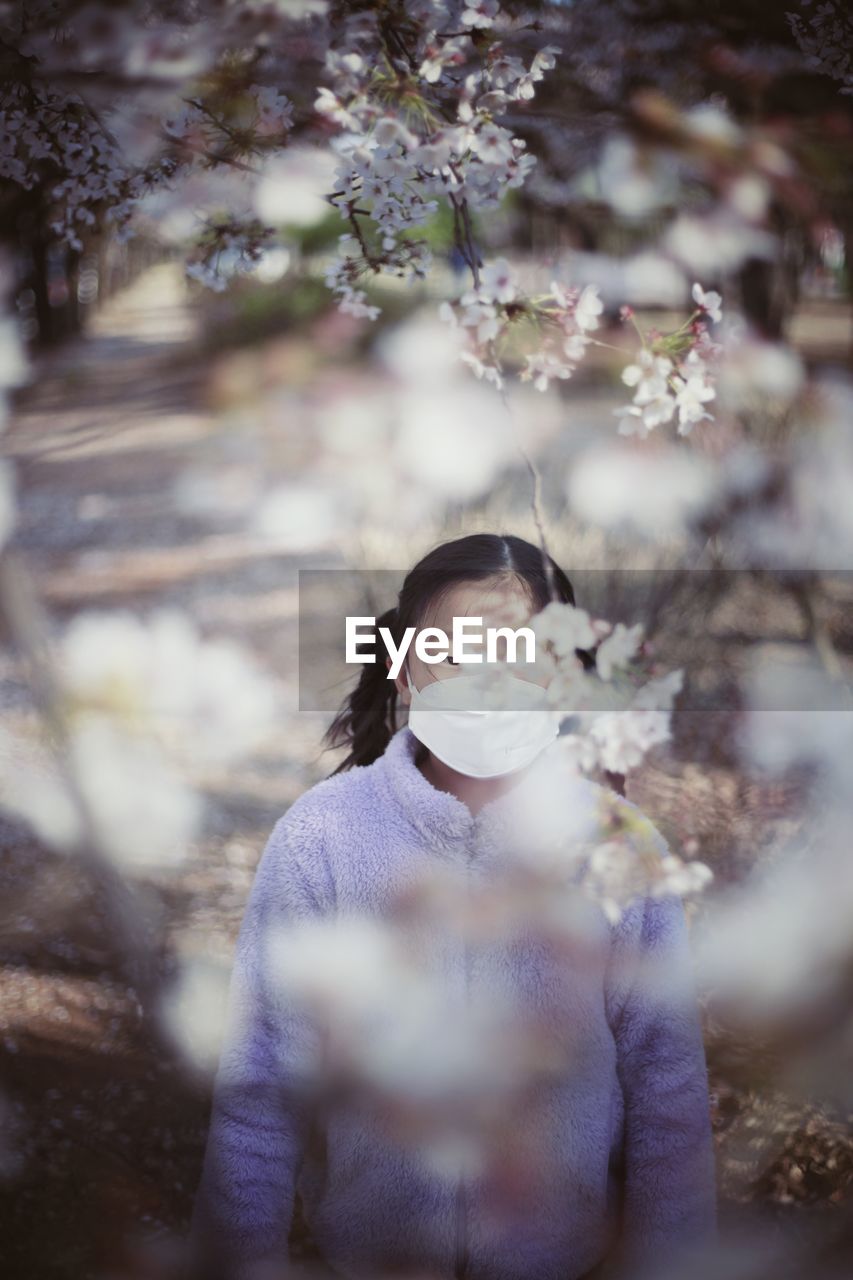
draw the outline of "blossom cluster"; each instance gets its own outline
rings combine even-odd
[[[133,234],[132,220],[141,199],[152,190],[164,189],[185,168],[231,165],[248,172],[247,158],[281,148],[293,124],[293,105],[261,62],[273,25],[307,16],[322,4],[290,5],[290,15],[254,6],[232,7],[224,22],[210,22],[204,7],[182,20],[152,24],[134,13],[95,1],[82,6],[34,5],[23,34],[0,20],[11,68],[0,96],[0,176],[27,191],[45,189],[51,201],[50,229],[74,251],[82,252],[87,238],[111,225],[121,239]],[[201,274],[196,260],[190,272],[215,289],[224,287],[212,269]],[[105,95],[104,86],[118,81],[125,93]],[[237,39],[243,47],[242,59],[234,52]],[[222,58],[221,75],[211,74]]]
[[[624,811],[615,810],[618,838],[604,839],[592,849],[584,870],[583,883],[585,892],[597,900],[603,912],[613,924],[618,924],[625,910],[632,900],[645,896],[657,897],[673,893],[683,896],[702,892],[713,879],[713,873],[707,865],[697,860],[686,860],[663,846],[643,819],[634,822],[626,821]]]
[[[478,287],[465,292],[455,303],[442,303],[440,315],[467,339],[461,357],[477,375],[501,389],[504,385],[506,356],[523,361],[519,379],[532,382],[536,390],[545,391],[553,380],[570,378],[590,345],[608,346],[592,335],[600,326],[604,305],[596,284],[572,289],[552,280],[547,295],[526,295],[507,259],[499,259],[482,270]],[[693,286],[694,312],[674,333],[640,335],[643,345],[634,362],[624,367],[621,380],[635,391],[632,403],[614,411],[620,417],[619,433],[645,437],[650,430],[677,417],[679,433],[686,436],[697,422],[712,418],[704,406],[715,397],[715,363],[722,349],[710,338],[706,322],[722,319],[720,294],[705,291],[698,283]],[[623,307],[623,316],[636,323],[632,309]]]
[[[573,769],[588,772],[598,769],[624,774],[640,764],[648,751],[670,737],[670,717],[674,699],[682,685],[682,672],[676,671],[638,683],[638,660],[642,654],[643,630],[641,623],[631,627],[592,617],[587,611],[566,603],[551,601],[530,623],[537,639],[537,652],[544,649],[544,662],[549,668],[548,701],[575,721],[578,728],[560,739],[562,748]],[[594,655],[595,669],[587,671],[577,654],[578,650]]]
[[[275,685],[247,651],[231,640],[203,638],[185,613],[164,608],[145,621],[128,611],[86,612],[75,617],[62,636],[57,653],[56,686],[68,736],[65,768],[31,767],[22,751],[0,779],[0,798],[29,821],[46,841],[63,849],[88,836],[96,841],[100,854],[128,871],[178,863],[199,829],[203,805],[196,783],[199,768],[228,764],[253,750],[271,727],[277,696]]]
[[[522,380],[533,380],[535,388],[545,391],[552,379],[565,379],[571,376],[590,341],[590,333],[599,327],[603,304],[596,286],[589,285],[582,289],[566,289],[554,280],[548,294],[540,297],[525,296],[508,262],[500,258],[483,269],[477,287],[464,293],[456,304],[442,303],[441,317],[467,336],[467,345],[460,355],[477,375],[501,389],[504,383],[503,354],[525,330],[536,347],[524,354],[525,365],[520,375]]]
[[[568,839],[562,814],[555,820],[548,803],[556,789],[577,784],[579,775],[605,771],[624,775],[639,766],[651,749],[669,740],[673,704],[684,683],[680,669],[661,675],[647,668],[642,625],[613,624],[569,603],[551,601],[528,622],[536,638],[536,667],[543,678],[549,706],[559,713],[562,731],[552,749],[541,758],[529,779],[515,793],[517,830],[524,833],[529,868],[538,876],[569,861],[578,862],[579,882],[614,922],[634,897],[670,893],[687,894],[702,891],[712,875],[703,863],[684,860],[671,850],[641,812],[607,789],[599,789],[595,815],[588,827],[581,818],[585,788],[579,787],[576,823]],[[510,674],[498,669],[493,674],[495,687]],[[510,615],[500,621],[517,622]]]
[[[54,203],[51,230],[75,250],[82,251],[84,231],[98,226],[105,206],[109,218],[119,230],[126,226],[136,201],[148,186],[149,175],[132,170],[127,164],[115,139],[96,117],[86,112],[81,102],[70,96],[50,92],[39,98],[36,109],[10,104],[0,112],[0,177],[31,191],[51,173],[62,177],[47,187]]]
[[[497,206],[507,188],[520,186],[536,160],[498,119],[512,103],[527,102],[561,50],[550,45],[537,52],[528,68],[494,39],[480,52],[470,33],[493,27],[501,18],[496,0],[465,7],[451,36],[439,35],[438,19],[448,17],[443,6],[425,5],[416,10],[421,20],[393,39],[374,15],[360,13],[346,23],[340,47],[329,49],[326,62],[333,86],[320,88],[316,110],[345,133],[337,146],[342,157],[330,201],[351,224],[339,241],[339,255],[326,272],[326,283],[338,296],[341,310],[374,321],[381,312],[362,287],[365,277],[385,272],[410,281],[425,277],[432,259],[427,242],[416,234],[445,199],[453,209],[456,245],[472,276],[472,286],[455,302],[442,304],[442,317],[466,336],[462,358],[478,377],[503,388],[505,356],[518,356],[523,365],[519,376],[541,390],[572,375],[598,327],[604,306],[596,285],[571,290],[554,280],[545,296],[528,296],[503,257],[484,266],[473,238],[471,211]],[[681,435],[710,415],[704,406],[714,397],[711,363],[716,351],[703,321],[720,319],[720,297],[694,286],[697,310],[675,334],[653,335],[622,377],[635,390],[632,403],[619,410],[620,433],[646,435],[651,428],[676,417]]]
[[[248,653],[232,640],[202,637],[190,619],[180,611],[166,608],[154,612],[150,619],[141,619],[129,611],[81,613],[70,623],[62,639],[59,666],[67,710],[74,721],[94,716],[107,716],[123,723],[129,731],[152,735],[180,760],[198,759],[199,753],[213,759],[233,759],[250,750],[269,728],[275,691],[267,676]]]
[[[547,46],[536,53],[528,67],[494,38],[483,47],[471,34],[494,26],[500,14],[493,0],[466,7],[429,4],[407,7],[406,22],[392,32],[373,11],[357,13],[346,21],[339,47],[328,50],[326,66],[333,85],[319,90],[315,109],[332,124],[345,131],[338,143],[341,161],[331,202],[349,222],[351,230],[341,237],[341,259],[327,274],[327,282],[340,296],[342,309],[374,319],[380,313],[357,284],[363,276],[385,272],[411,280],[424,277],[431,258],[426,242],[413,234],[438,210],[439,201],[447,201],[453,212],[456,243],[479,289],[481,260],[473,236],[471,210],[496,207],[507,189],[521,186],[535,162],[523,142],[497,121],[510,105],[530,100],[546,71],[554,67],[559,48]],[[453,34],[441,34],[448,21]]]
[[[227,286],[229,276],[250,272],[257,267],[273,235],[273,230],[252,219],[245,220],[234,216],[203,219],[195,244],[185,264],[186,275],[216,292],[222,292]]]
[[[619,418],[619,433],[644,438],[656,427],[671,422],[676,416],[679,435],[688,435],[697,423],[712,417],[705,407],[716,395],[714,384],[714,363],[722,349],[710,338],[705,320],[720,322],[722,301],[718,293],[705,290],[696,282],[691,293],[697,307],[687,322],[674,332],[667,335],[654,334],[644,341],[635,361],[624,368],[621,380],[634,391],[631,403],[613,411]]]

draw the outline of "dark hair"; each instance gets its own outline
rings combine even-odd
[[[514,574],[525,586],[537,612],[553,601],[575,605],[575,597],[571,582],[564,571],[537,546],[516,535],[481,533],[466,536],[441,544],[426,554],[407,574],[395,605],[377,618],[377,661],[363,664],[360,678],[324,735],[325,750],[348,744],[351,752],[333,773],[372,763],[382,755],[396,729],[397,688],[394,681],[388,679],[385,658],[389,655],[379,636],[378,627],[387,628],[397,645],[408,627],[419,625],[429,606],[456,584]],[[575,651],[587,670],[595,665],[594,658],[584,650]]]

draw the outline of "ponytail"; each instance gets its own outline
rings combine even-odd
[[[389,678],[385,660],[389,656],[378,628],[387,628],[398,644],[399,617],[396,605],[376,619],[377,647],[376,662],[363,664],[359,680],[324,735],[323,741],[327,750],[346,745],[350,747],[350,753],[333,772],[331,776],[357,766],[369,765],[383,754],[396,728],[397,691],[395,682]]]

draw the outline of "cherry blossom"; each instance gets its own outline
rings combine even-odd
[[[581,731],[567,734],[560,747],[576,771],[589,773],[599,767],[616,773],[625,774],[638,767],[652,748],[666,742],[670,736],[671,711],[664,707],[644,707],[639,702],[614,711],[587,711],[581,713]]]
[[[711,415],[704,409],[704,404],[715,398],[714,388],[709,385],[704,367],[691,372],[687,378],[677,376],[671,381],[675,389],[675,398],[679,416],[679,434],[687,434],[695,423],[705,419],[711,419]]]
[[[673,368],[671,360],[662,356],[655,357],[646,350],[638,354],[637,363],[629,365],[623,370],[622,379],[627,385],[635,387],[633,404],[615,412],[620,414],[619,433],[645,435],[652,429],[671,420],[676,410],[676,401],[670,390],[669,378]]]
[[[562,51],[555,43],[541,46],[527,61],[508,47],[514,24],[494,0],[479,0],[457,9],[430,2],[411,6],[410,24],[392,37],[376,11],[364,8],[343,16],[325,53],[326,83],[316,87],[315,118],[337,133],[331,143],[339,161],[328,200],[349,225],[324,276],[342,311],[370,323],[378,318],[382,303],[369,284],[386,274],[411,283],[425,279],[433,264],[424,228],[443,204],[453,212],[455,243],[471,275],[470,286],[442,314],[456,316],[462,359],[475,376],[503,390],[508,369],[541,392],[571,377],[601,326],[605,306],[596,283],[572,290],[556,279],[545,296],[528,289],[507,257],[484,263],[473,230],[473,213],[498,208],[507,191],[523,185],[537,161],[503,117],[514,107],[529,103]],[[104,214],[125,235],[132,231],[131,213],[147,193],[197,162],[238,165],[281,150],[292,128],[297,107],[275,81],[253,82],[248,70],[233,73],[226,91],[213,82],[203,91],[176,93],[195,67],[212,67],[229,46],[230,17],[219,32],[206,24],[207,45],[199,47],[177,23],[137,30],[130,15],[95,22],[97,40],[85,56],[124,59],[125,66],[151,65],[153,76],[165,84],[160,128],[166,147],[147,168],[133,163],[106,126],[75,94],[41,90],[44,110],[63,120],[59,130],[49,126],[44,113],[9,109],[0,170],[24,185],[40,160],[56,162],[64,176],[54,184],[55,228],[77,251]],[[705,406],[713,397],[710,371],[682,367],[686,354],[703,343],[703,320],[720,320],[720,296],[696,284],[692,293],[698,309],[690,324],[653,347],[655,357],[673,361],[662,385],[647,377],[637,380],[632,404],[619,411],[619,431],[642,436],[675,418],[682,434],[710,416]],[[221,293],[235,276],[252,273],[275,243],[275,229],[250,217],[197,210],[198,228],[186,258],[188,278]],[[277,5],[274,16],[263,6],[249,6],[248,40],[256,17],[260,49],[269,39],[270,23],[310,21],[322,4]],[[270,184],[260,171],[257,206],[287,217],[286,202],[269,203]],[[702,116],[703,128],[720,113],[715,106]],[[52,43],[44,40],[32,53],[45,57]]]
[[[512,302],[516,298],[517,287],[508,260],[501,258],[490,264],[483,270],[481,278],[483,291],[497,303],[504,304]]]
[[[598,326],[598,315],[603,308],[596,286],[588,286],[582,291],[566,288],[556,281],[551,281],[550,292],[544,295],[527,295],[508,262],[502,259],[483,268],[478,289],[465,292],[455,304],[443,303],[440,314],[446,321],[469,334],[469,346],[461,355],[477,375],[503,386],[505,353],[523,344],[529,347],[535,341],[534,350],[519,349],[525,362],[518,376],[523,381],[532,381],[536,390],[545,391],[552,380],[569,378],[584,355],[590,340],[587,331]]]
[[[639,405],[630,404],[611,411],[619,417],[618,430],[619,434],[627,436],[634,435],[641,439],[645,439],[649,433],[649,428],[644,419],[644,410]]]
[[[615,668],[626,666],[635,655],[641,642],[643,629],[641,623],[629,628],[621,623],[617,623],[610,635],[601,642],[596,653],[596,667],[603,680],[612,680]]]
[[[603,712],[595,718],[589,729],[589,736],[596,745],[601,766],[608,771],[624,774],[637,767],[651,748],[666,741],[670,735],[670,713],[660,710],[638,710],[631,708],[621,712]]]
[[[600,323],[599,317],[603,311],[603,304],[595,285],[588,285],[582,291],[575,304],[574,313],[575,322],[582,331],[589,331],[597,329]]]
[[[156,733],[162,743],[169,743],[182,758],[202,752],[233,759],[254,746],[269,728],[273,714],[274,691],[269,679],[233,640],[202,639],[188,617],[176,609],[160,609],[147,622],[128,611],[83,612],[73,619],[62,638],[59,666],[67,704],[77,715],[104,714],[126,723],[131,729]]]
[[[482,49],[467,33],[495,26],[500,16],[496,0],[483,0],[463,10],[463,30],[450,37],[439,35],[445,12],[428,5],[414,11],[411,31],[398,35],[392,47],[387,46],[387,33],[371,13],[362,12],[343,23],[339,44],[328,52],[325,64],[334,84],[320,88],[316,111],[349,132],[338,141],[342,160],[332,201],[348,221],[360,251],[344,275],[329,277],[347,309],[352,309],[352,296],[343,285],[353,288],[357,276],[391,274],[410,279],[423,278],[431,258],[425,242],[410,234],[430,218],[442,201],[451,205],[458,245],[472,275],[473,292],[484,302],[508,303],[508,270],[503,263],[484,269],[472,237],[471,209],[497,207],[507,188],[521,186],[536,161],[524,143],[496,120],[515,101],[528,101],[545,72],[554,66],[558,49],[548,45],[535,55],[528,69],[493,40]],[[399,63],[401,48],[405,46],[406,114],[394,110],[387,77],[374,74],[377,63]],[[478,350],[474,370],[490,369],[489,380],[499,379],[499,365]],[[596,316],[591,299],[583,310],[585,323]],[[447,75],[462,67],[465,75]]]
[[[636,362],[625,367],[621,376],[623,381],[627,386],[635,388],[635,402],[640,405],[648,403],[666,392],[668,378],[673,368],[672,361],[665,356],[654,356],[649,350],[643,350],[638,355]]]
[[[571,605],[551,602],[532,620],[531,625],[538,644],[550,644],[558,656],[574,655],[576,648],[584,649],[596,644],[598,637],[589,614],[584,610]]]
[[[677,434],[688,435],[697,422],[713,418],[704,406],[716,397],[715,366],[722,348],[711,340],[703,322],[703,315],[721,316],[721,300],[719,294],[705,291],[697,283],[691,292],[698,309],[676,330],[667,334],[656,334],[651,340],[643,339],[644,344],[634,361],[622,369],[622,382],[634,389],[633,402],[612,411],[619,417],[618,430],[620,434],[644,439],[653,429],[677,418]],[[632,310],[627,307],[623,317],[637,325]]]
[[[720,322],[722,318],[722,297],[717,291],[705,291],[697,281],[692,288],[692,296],[698,307],[716,323]]]
[[[664,853],[659,841],[651,834],[628,820],[623,838],[600,843],[592,851],[588,858],[583,881],[585,891],[597,899],[607,918],[614,924],[619,922],[631,898],[642,893],[655,897],[673,893],[685,896],[701,892],[714,877],[708,866],[695,860],[687,862],[672,852]]]
[[[496,0],[476,0],[475,4],[470,4],[463,11],[461,18],[462,23],[467,27],[485,29],[492,27],[499,10]]]
[[[95,713],[77,717],[72,727],[68,751],[71,764],[101,848],[120,866],[130,871],[179,864],[185,856],[187,844],[199,831],[202,813],[202,799],[187,786],[152,735],[129,734],[114,717]]]

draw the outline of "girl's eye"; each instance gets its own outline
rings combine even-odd
[[[460,664],[452,660],[448,654],[443,661],[447,662],[450,665],[458,666]]]

